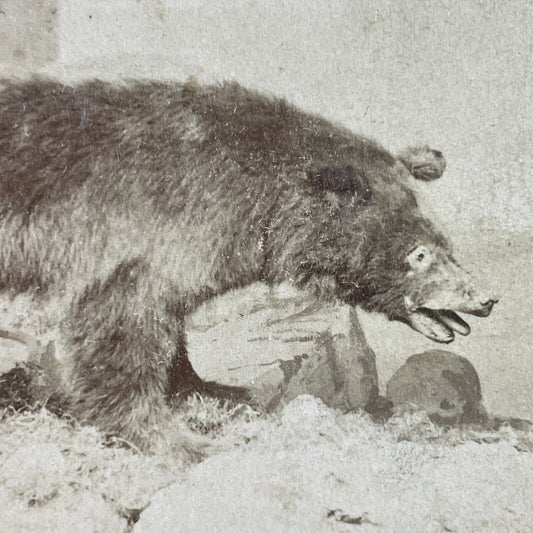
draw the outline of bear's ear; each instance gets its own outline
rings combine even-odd
[[[356,198],[357,204],[369,202],[371,192],[367,178],[363,173],[359,172],[351,165],[345,166],[328,166],[310,170],[307,171],[308,182],[314,187],[322,191],[328,191],[340,194],[348,194]]]
[[[431,181],[441,177],[446,167],[446,162],[441,152],[436,150],[431,149],[427,146],[409,147],[398,154],[398,157],[414,177],[426,181]]]

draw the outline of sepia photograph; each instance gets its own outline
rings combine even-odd
[[[533,532],[533,313],[533,4],[526,0],[341,0],[320,2],[297,0],[0,0],[0,533],[164,533]]]

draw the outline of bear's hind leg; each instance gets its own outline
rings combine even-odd
[[[168,386],[168,372],[172,355],[176,350],[176,342],[183,334],[180,323],[169,318],[158,294],[150,285],[149,268],[141,259],[121,263],[107,279],[95,281],[87,287],[82,297],[73,302],[70,316],[65,320],[63,332],[72,361],[71,376],[74,412],[82,422],[91,423],[110,434],[117,434],[145,450],[153,447],[154,443],[164,442],[166,427],[170,422],[170,413],[166,400],[166,393]]]

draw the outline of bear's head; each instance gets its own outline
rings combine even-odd
[[[298,207],[300,219],[305,218],[314,230],[306,234],[305,251],[300,256],[297,268],[299,284],[303,285],[319,277],[329,279],[337,298],[352,305],[359,305],[366,310],[384,313],[391,319],[404,322],[434,341],[447,343],[454,339],[454,331],[464,336],[470,332],[469,326],[456,312],[467,313],[483,317],[488,316],[497,300],[475,286],[470,276],[454,259],[449,242],[420,211],[415,195],[409,183],[409,175],[426,181],[440,176],[445,166],[441,153],[424,147],[410,150],[393,162],[381,160],[362,166],[358,160],[356,164],[326,166],[307,172],[307,179],[316,192]]]
[[[468,325],[456,312],[466,313],[484,317],[488,316],[497,300],[476,287],[471,277],[458,263],[453,256],[450,244],[434,227],[430,221],[414,211],[398,212],[392,217],[384,217],[379,223],[366,225],[369,237],[362,249],[365,259],[365,268],[358,273],[360,289],[350,290],[349,273],[340,287],[345,290],[341,296],[344,300],[359,304],[366,310],[384,312],[390,319],[403,321],[435,342],[452,342],[455,332],[465,336],[471,331]]]

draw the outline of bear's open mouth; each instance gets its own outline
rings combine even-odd
[[[447,309],[438,309],[422,306],[418,307],[412,306],[408,307],[407,315],[400,319],[407,323],[414,329],[432,340],[442,343],[448,343],[453,341],[456,333],[465,336],[470,333],[470,327],[455,311],[472,315],[479,317],[485,317],[489,316],[495,303],[497,303],[498,299],[488,299],[475,305],[463,304],[459,304],[455,310]]]
[[[470,328],[468,324],[453,311],[447,310],[435,310],[423,308],[418,308],[408,314],[406,318],[409,325],[414,329],[432,340],[442,343],[449,343],[453,341],[455,336],[454,332],[464,336],[470,334]]]

